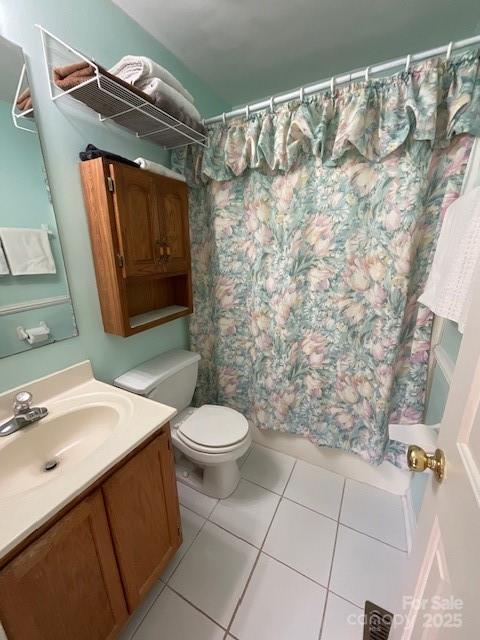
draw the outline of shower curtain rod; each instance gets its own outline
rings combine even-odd
[[[368,81],[370,75],[380,73],[404,66],[407,71],[411,63],[437,56],[445,53],[448,61],[453,50],[466,48],[480,44],[480,35],[454,42],[432,49],[411,55],[409,55],[376,65],[370,66],[331,78],[314,84],[303,86],[298,89],[266,99],[256,103],[252,103],[243,107],[205,119],[202,124],[207,125],[225,121],[228,119],[243,115],[247,117],[252,113],[269,108],[272,112],[275,106],[289,101],[296,98],[302,100],[304,96],[308,96],[329,88],[333,90],[335,86],[363,78]]]

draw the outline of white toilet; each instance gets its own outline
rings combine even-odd
[[[238,484],[240,477],[237,459],[247,452],[252,442],[247,420],[242,414],[230,408],[214,405],[204,405],[199,408],[190,407],[197,379],[199,355],[185,350],[171,350],[141,364],[115,379],[114,384],[121,388],[173,407],[179,412],[171,422],[173,443],[175,448],[175,455],[177,479],[208,495],[218,498],[224,498],[231,494]]]

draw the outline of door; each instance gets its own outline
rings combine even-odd
[[[161,434],[116,472],[103,485],[104,496],[117,559],[122,577],[129,611],[133,611],[159,577],[181,542],[180,519],[172,447],[170,439],[170,432],[168,426],[163,428]]]
[[[97,491],[83,501],[16,557],[0,573],[0,618],[9,640],[104,640],[116,638],[127,617],[127,611],[110,535],[101,492]]]
[[[158,224],[157,206],[154,179],[148,172],[118,163],[112,163],[109,168],[113,179],[113,197],[120,249],[119,258],[123,264],[123,276],[138,276],[158,273],[162,270],[159,258],[160,240],[160,232]]]
[[[440,431],[438,446],[445,452],[446,468],[444,481],[440,483],[433,477],[429,480],[420,515],[409,565],[410,582],[405,591],[407,597],[404,612],[407,616],[406,627],[394,636],[406,640],[471,640],[480,637],[480,389],[480,286],[475,289]]]
[[[188,205],[187,188],[184,183],[161,176],[155,179],[158,213],[158,224],[160,231],[160,238],[161,244],[160,249],[164,273],[187,273],[190,262],[188,216]]]

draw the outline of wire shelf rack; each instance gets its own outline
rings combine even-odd
[[[27,76],[26,65],[23,63],[11,109],[11,114],[14,126],[19,129],[32,133],[37,134],[37,130],[34,115],[34,111],[33,107],[22,111],[18,108],[17,103],[20,96],[25,92],[30,89]]]
[[[134,133],[137,138],[147,139],[167,149],[171,149],[192,144],[206,145],[206,134],[202,126],[202,131],[197,131],[156,106],[147,95],[117,79],[106,71],[96,62],[48,31],[42,25],[36,25],[41,34],[43,52],[51,99],[56,101],[69,97],[82,103],[97,113],[100,122],[112,121]],[[81,83],[69,89],[63,90],[54,83],[54,68],[84,61],[88,63],[93,71],[93,75]]]

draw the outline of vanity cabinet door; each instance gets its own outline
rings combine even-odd
[[[149,173],[120,163],[110,164],[110,172],[113,179],[113,198],[120,250],[120,263],[123,267],[123,273],[125,277],[148,275],[161,272],[160,247],[160,232],[158,224],[157,206],[154,179]]]
[[[116,638],[127,617],[127,612],[111,540],[101,492],[97,491],[84,500],[17,556],[0,572],[0,618],[9,640],[107,640]]]
[[[173,455],[168,424],[156,438],[110,477],[103,485],[104,496],[113,542],[126,596],[129,612],[133,611],[159,577],[181,542],[180,520]]]
[[[162,260],[165,273],[186,273],[190,267],[189,232],[188,219],[188,205],[187,188],[184,183],[160,176],[155,180],[156,188],[156,195],[161,244]]]

